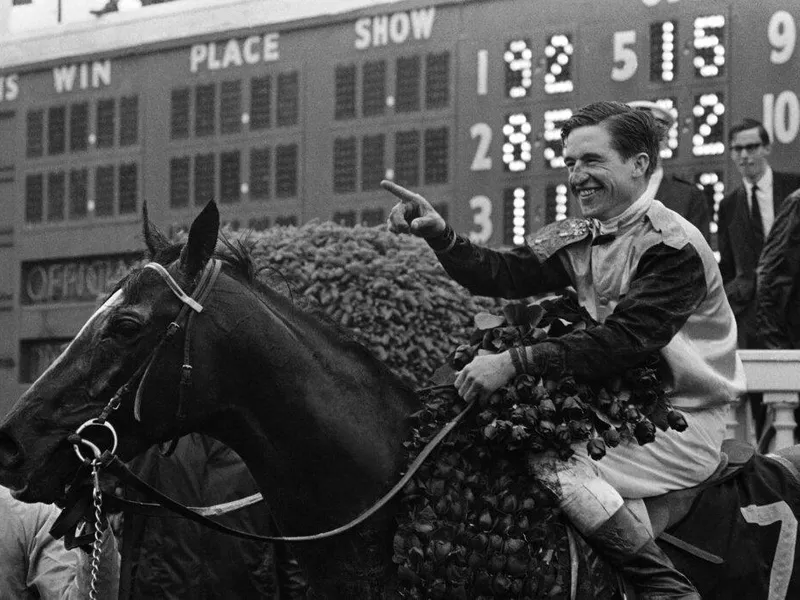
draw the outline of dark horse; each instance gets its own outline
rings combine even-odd
[[[199,312],[193,315],[190,335],[183,328],[169,343],[159,343],[185,303],[158,269],[142,268],[131,272],[85,325],[64,352],[22,396],[0,427],[0,482],[23,501],[60,502],[79,465],[68,438],[86,421],[98,416],[118,389],[129,383],[130,390],[110,419],[119,435],[119,456],[126,460],[153,445],[196,430],[225,442],[244,459],[270,506],[281,532],[298,536],[334,529],[365,511],[399,479],[405,467],[403,443],[409,439],[410,416],[421,408],[419,397],[367,351],[331,325],[297,308],[284,296],[257,282],[249,255],[229,244],[217,255],[219,213],[211,202],[193,222],[186,245],[172,245],[144,219],[144,236],[152,261],[163,266],[182,290],[193,291],[212,257],[223,256],[224,266]],[[342,535],[293,547],[317,592],[322,596],[348,598],[393,597],[397,587],[396,566],[391,561],[396,506],[390,504],[361,526]],[[182,366],[188,357],[192,367],[190,391],[181,391]]]

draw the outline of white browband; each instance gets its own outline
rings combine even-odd
[[[154,262],[150,262],[145,265],[145,268],[150,268],[159,273],[176,296],[185,304],[198,313],[203,312],[203,306],[186,294],[172,277],[163,265]]]

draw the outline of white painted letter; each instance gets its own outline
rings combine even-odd
[[[190,71],[193,73],[197,72],[200,64],[206,60],[208,55],[207,46],[204,44],[196,44],[191,47],[190,54]]]
[[[373,30],[372,34],[373,42],[373,46],[384,46],[388,44],[388,17],[384,15],[384,16],[373,17]]]
[[[235,39],[230,39],[226,45],[222,60],[222,68],[227,68],[232,65],[238,66],[242,66],[242,58],[239,46],[239,42]]]
[[[431,7],[426,9],[415,10],[411,12],[411,18],[415,39],[429,39],[431,34],[435,16],[435,7]]]
[[[260,58],[257,46],[260,40],[258,36],[250,36],[244,41],[243,50],[244,60],[249,64],[256,64],[259,62]]]
[[[68,92],[72,90],[74,83],[77,69],[76,65],[70,65],[68,66],[57,67],[53,69],[54,83],[54,87],[58,93]]]
[[[208,66],[210,70],[216,70],[220,69],[221,65],[220,59],[216,57],[216,43],[213,42],[209,44],[208,59]]]
[[[394,13],[390,19],[390,36],[392,41],[397,44],[405,42],[408,37],[410,29],[410,23],[408,15],[405,13]]]
[[[355,32],[356,34],[355,49],[363,50],[369,47],[371,42],[370,28],[370,19],[366,18],[362,18],[357,20],[355,24]]]
[[[18,82],[18,74],[12,74],[7,76],[5,82],[5,89],[4,100],[10,101],[15,100],[18,96],[19,89]]]
[[[92,62],[92,87],[99,88],[101,83],[107,86],[111,83],[111,60],[106,60],[102,62]]]
[[[263,61],[266,62],[277,61],[279,58],[279,32],[264,35],[263,40]]]

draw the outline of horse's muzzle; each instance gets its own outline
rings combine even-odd
[[[17,467],[22,460],[23,455],[19,446],[11,436],[4,432],[0,431],[0,468],[7,470],[11,470]]]

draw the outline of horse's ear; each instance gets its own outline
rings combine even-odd
[[[142,205],[142,219],[143,235],[149,256],[152,260],[160,251],[169,246],[169,242],[165,236],[161,233],[149,219],[147,204],[145,200]]]
[[[215,201],[210,201],[195,219],[190,228],[188,239],[181,253],[180,260],[181,270],[191,279],[202,269],[213,254],[217,243],[220,217]]]

